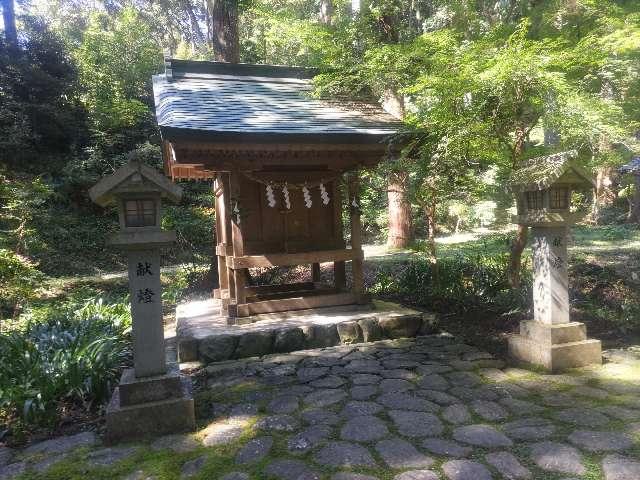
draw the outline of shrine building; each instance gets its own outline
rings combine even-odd
[[[164,74],[154,76],[153,83],[157,120],[161,134],[165,173],[174,180],[191,179],[213,180],[216,202],[216,251],[220,287],[212,294],[220,300],[220,307],[230,320],[257,314],[369,302],[363,287],[360,209],[358,193],[358,171],[374,166],[388,156],[398,154],[390,145],[390,139],[398,130],[400,123],[376,105],[344,100],[325,100],[312,97],[315,70],[281,66],[220,63],[169,59]],[[311,265],[312,281],[291,284],[253,285],[248,269],[259,267],[291,266]],[[332,285],[320,285],[320,263],[333,263],[334,280]],[[348,210],[349,242],[344,239],[343,208]],[[347,288],[345,262],[351,262],[351,287]]]

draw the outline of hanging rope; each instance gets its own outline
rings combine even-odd
[[[249,172],[242,172],[248,179],[266,186],[270,185],[274,188],[278,188],[282,189],[286,184],[288,190],[300,190],[305,187],[310,188],[318,187],[324,184],[329,183],[338,178],[341,177],[342,173],[336,173],[323,177],[316,181],[307,181],[300,183],[292,183],[288,181],[281,181],[281,182],[262,179]],[[286,175],[286,172],[282,173]]]

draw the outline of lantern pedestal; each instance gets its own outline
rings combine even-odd
[[[520,325],[520,334],[512,336],[509,340],[509,355],[518,361],[538,365],[552,372],[557,372],[572,368],[595,364],[601,364],[601,341],[593,339],[587,339],[585,324],[578,322],[571,322],[563,324],[548,325],[533,321],[523,321]]]
[[[106,438],[109,443],[135,438],[191,431],[195,428],[195,418],[194,403],[189,378],[179,373],[178,364],[168,364],[168,370],[166,374],[142,378],[136,377],[133,369],[128,369],[123,372],[119,386],[115,390],[106,412]]]
[[[534,320],[521,322],[519,335],[509,338],[509,354],[515,360],[538,365],[555,372],[571,368],[601,363],[601,341],[587,339],[586,326],[578,322],[570,322],[569,317],[568,272],[567,267],[568,263],[567,252],[568,226],[553,226],[545,227],[537,226],[532,229],[533,267],[533,302]]]

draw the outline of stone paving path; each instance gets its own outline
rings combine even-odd
[[[202,429],[193,435],[176,435],[139,444],[105,447],[92,432],[36,444],[21,452],[0,449],[0,479],[120,478],[130,480],[195,479],[246,480],[461,480],[516,479],[567,480],[571,479],[640,480],[640,357],[568,374],[548,375],[504,366],[502,361],[444,334],[314,350],[213,364],[196,374],[199,390],[197,397]]]

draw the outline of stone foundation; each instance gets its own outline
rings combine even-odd
[[[522,321],[520,327],[520,334],[512,336],[509,340],[509,355],[517,361],[538,365],[552,372],[557,372],[572,368],[602,363],[600,340],[587,339],[586,326],[578,322],[548,325],[533,321]]]
[[[123,373],[119,387],[116,388],[106,411],[106,440],[110,443],[137,438],[190,431],[195,429],[195,415],[194,404],[191,388],[191,381],[188,377],[180,375],[177,364],[170,364],[168,374],[136,379],[132,369],[127,369]]]
[[[406,308],[394,303],[376,301],[367,305],[351,305],[257,315],[244,318],[241,325],[228,325],[226,315],[220,312],[220,301],[216,299],[192,302],[178,306],[176,314],[177,320],[176,332],[179,362],[201,361],[208,363],[240,358],[259,356],[275,353],[285,353],[300,350],[396,338],[413,337],[435,331],[435,315]]]

